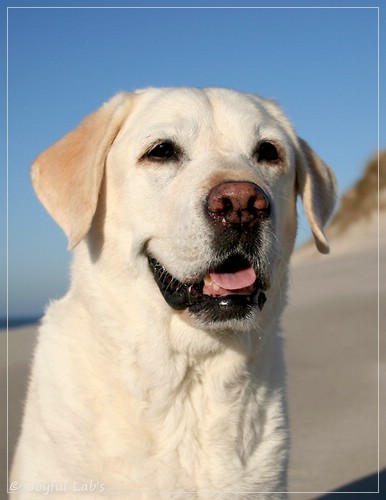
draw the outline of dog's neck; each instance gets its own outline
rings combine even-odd
[[[170,462],[176,461],[186,471],[196,471],[196,475],[205,474],[205,462],[216,463],[214,470],[219,471],[240,461],[240,468],[251,467],[264,430],[264,438],[286,427],[283,356],[277,325],[267,324],[268,318],[277,323],[268,301],[260,327],[243,332],[208,332],[189,324],[185,314],[173,312],[161,302],[157,302],[157,289],[152,297],[135,277],[130,283],[130,303],[117,302],[114,289],[122,284],[98,273],[96,265],[92,281],[87,281],[88,274],[77,269],[78,281],[74,281],[64,304],[69,300],[73,302],[74,317],[69,317],[64,307],[62,319],[58,310],[54,313],[62,325],[73,370],[82,364],[82,376],[77,379],[77,391],[82,393],[93,408],[86,426],[93,431],[91,439],[98,443],[99,454],[109,456],[112,452],[124,464],[138,461],[142,455],[157,457],[160,452],[170,469]],[[104,377],[96,377],[92,366],[98,366]],[[137,314],[145,315],[149,319],[144,323]],[[283,446],[276,440],[272,441],[274,447]],[[85,365],[84,352],[89,360]],[[271,422],[265,428],[263,422]],[[77,334],[80,327],[83,335]],[[56,306],[62,309],[62,302]]]
[[[281,341],[278,335],[277,319],[271,310],[270,300],[259,318],[259,323],[245,331],[202,329],[190,321],[187,312],[174,312],[165,304],[156,287],[153,295],[149,295],[148,286],[141,282],[142,272],[127,279],[123,271],[114,278],[102,274],[95,279],[98,269],[94,262],[92,281],[87,282],[88,273],[80,269],[75,258],[74,265],[78,267],[75,274],[81,280],[73,283],[71,294],[76,294],[76,301],[84,301],[83,308],[88,310],[92,334],[90,345],[96,345],[97,353],[102,353],[100,362],[110,371],[113,364],[120,380],[126,380],[126,389],[136,400],[145,404],[149,415],[166,415],[177,404],[185,403],[194,396],[199,402],[201,387],[205,385],[205,404],[218,403],[235,404],[243,398],[243,393],[252,383],[256,386],[260,380],[278,380],[279,386],[282,382],[275,373],[281,373]],[[126,286],[119,281],[123,275],[132,293],[115,293],[116,288]],[[79,260],[84,269],[86,248],[81,246],[77,251],[83,254]],[[118,302],[116,297],[131,296],[130,303]],[[98,300],[81,300],[85,289],[88,297],[93,294]],[[151,320],[144,324],[138,317],[138,311]],[[275,359],[275,367],[267,362]],[[89,310],[95,305],[98,311]],[[154,324],[155,328],[149,328],[148,324]],[[271,332],[267,338],[264,331]]]

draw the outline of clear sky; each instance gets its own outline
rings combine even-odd
[[[30,186],[29,173],[30,164],[39,153],[74,127],[81,119],[119,91],[151,86],[222,86],[255,93],[278,100],[298,131],[336,172],[342,193],[360,176],[364,162],[376,151],[378,143],[378,9],[382,1],[344,2],[264,2],[277,8],[252,8],[263,4],[257,1],[241,3],[247,8],[225,8],[242,2],[213,1],[211,5],[222,8],[111,8],[111,6],[134,6],[129,2],[89,2],[42,1],[5,2],[2,6],[2,37],[6,40],[5,25],[8,18],[8,187],[9,313],[11,317],[41,313],[48,300],[60,297],[68,286],[70,256],[65,237],[39,203]],[[143,6],[189,6],[188,2],[165,2],[135,2]],[[304,217],[300,216],[299,242],[309,237]],[[52,8],[71,5],[82,6],[109,6],[109,8]],[[345,8],[308,8],[317,4]],[[380,147],[386,147],[385,136],[380,136]],[[1,258],[4,277],[7,259]],[[286,6],[307,6],[307,8],[282,8]],[[36,4],[47,8],[25,8]]]

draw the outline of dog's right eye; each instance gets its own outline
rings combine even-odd
[[[153,147],[146,155],[147,158],[154,161],[165,161],[173,159],[177,157],[178,151],[174,144],[170,142],[162,142]]]

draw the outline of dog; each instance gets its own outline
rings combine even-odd
[[[329,249],[324,229],[336,202],[335,175],[296,132],[275,101],[222,88],[168,88],[119,93],[36,159],[32,167],[32,183],[40,200],[65,233],[74,252],[71,286],[65,297],[50,304],[41,325],[32,369],[22,429],[12,475],[19,486],[12,498],[28,499],[47,493],[52,498],[76,498],[79,492],[90,498],[128,499],[133,498],[179,499],[183,498],[286,499],[289,437],[280,317],[287,300],[288,265],[297,230],[296,198],[299,194],[319,252],[328,253]]]

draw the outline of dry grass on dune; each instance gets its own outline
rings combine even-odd
[[[361,219],[365,219],[371,216],[378,207],[378,184],[380,193],[386,189],[386,150],[379,152],[379,173],[378,170],[378,155],[376,152],[367,163],[364,170],[363,176],[342,196],[339,208],[329,227],[329,234],[341,233],[348,229],[351,225]],[[386,209],[386,197],[379,196],[380,210]]]

